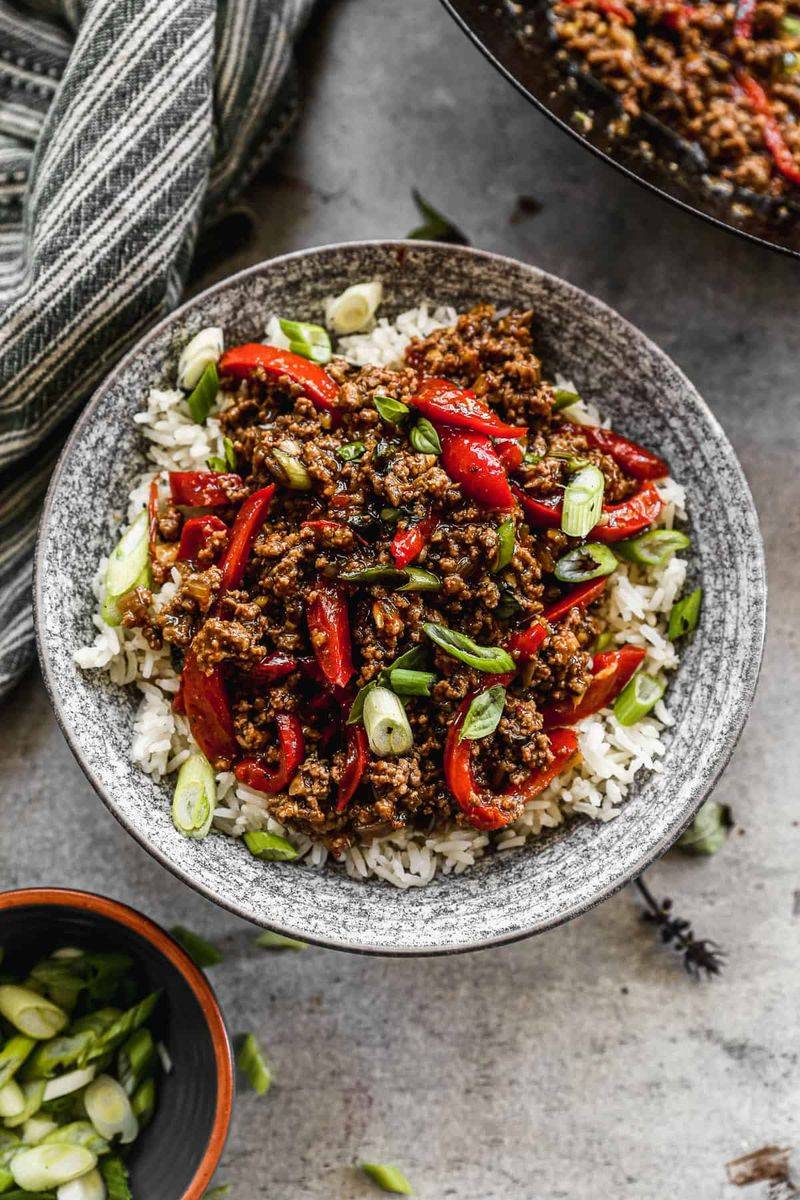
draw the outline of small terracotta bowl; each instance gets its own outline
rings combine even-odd
[[[0,893],[0,940],[9,969],[23,971],[50,949],[70,945],[129,953],[147,990],[162,990],[155,1026],[172,1059],[172,1070],[160,1078],[156,1114],[137,1140],[129,1159],[132,1194],[152,1200],[201,1200],[220,1158],[228,1130],[234,1093],[232,1051],[221,1012],[209,982],[188,956],[161,928],[140,913],[116,901],[86,892],[56,888],[32,888]]]

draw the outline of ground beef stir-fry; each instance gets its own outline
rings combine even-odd
[[[180,583],[164,603],[139,585],[120,601],[123,624],[140,626],[154,645],[170,645],[183,676],[175,707],[187,715],[195,739],[215,770],[234,770],[239,781],[261,792],[273,817],[340,852],[355,841],[410,827],[427,830],[454,821],[494,830],[516,818],[527,800],[579,757],[573,721],[606,705],[629,679],[645,653],[630,647],[597,653],[594,609],[605,585],[607,544],[642,532],[656,519],[662,505],[652,480],[667,473],[659,458],[608,430],[572,423],[560,411],[576,398],[545,383],[533,346],[531,312],[500,314],[482,304],[448,327],[410,344],[403,369],[353,366],[335,357],[323,367],[285,351],[257,345],[229,349],[218,363],[223,392],[219,412],[230,460],[217,471],[173,472],[150,491],[149,531],[154,590],[178,572]],[[565,534],[568,488],[578,478],[599,480],[589,537]]]
[[[685,140],[702,148],[711,174],[747,191],[779,197],[797,196],[800,171],[800,8],[783,0],[740,0],[736,3],[707,0],[690,4],[669,0],[556,0],[553,9],[556,33],[564,53],[617,94],[628,119],[648,113]]]

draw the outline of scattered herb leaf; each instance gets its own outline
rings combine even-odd
[[[475,740],[487,737],[494,733],[501,718],[506,703],[506,689],[501,685],[496,685],[474,697],[468,710],[457,740]]]
[[[426,454],[440,455],[442,451],[439,435],[431,422],[426,418],[420,418],[412,428],[409,435],[412,446],[416,451]]]
[[[409,407],[400,401],[390,397],[376,394],[373,398],[373,405],[383,419],[392,424],[399,425],[406,419],[411,411]]]
[[[462,231],[453,223],[424,199],[416,187],[412,191],[412,196],[423,221],[406,236],[411,239],[430,240],[462,245],[470,245],[469,241]]]

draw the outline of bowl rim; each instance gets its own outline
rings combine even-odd
[[[260,918],[232,900],[222,899],[210,885],[192,875],[136,829],[111,801],[84,755],[80,743],[70,724],[56,687],[44,633],[43,568],[47,527],[64,465],[109,389],[150,340],[158,338],[164,329],[210,298],[247,279],[291,261],[321,254],[372,248],[402,252],[412,249],[429,249],[535,271],[541,278],[572,289],[647,343],[651,353],[662,359],[695,396],[705,411],[707,420],[724,434],[719,421],[680,366],[651,338],[608,304],[580,286],[514,257],[469,246],[418,239],[373,238],[321,244],[273,256],[228,275],[197,293],[149,328],[112,368],[84,406],[60,454],[49,483],[38,528],[34,561],[33,602],[37,650],[44,683],[58,724],[81,769],[109,812],[145,851],[194,890],[226,910],[251,923],[323,948],[384,957],[429,957],[465,953],[513,943],[558,927],[592,909],[626,887],[664,854],[691,822],[701,806],[713,791],[728,764],[748,720],[761,671],[766,633],[767,583],[763,539],[758,521],[758,590],[760,598],[758,630],[752,630],[755,668],[745,681],[740,709],[704,787],[696,794],[690,807],[660,838],[641,853],[629,873],[609,881],[595,896],[564,907],[555,917],[526,924],[523,928],[479,940],[467,939],[458,943],[420,947],[392,947],[354,942],[345,937],[310,935],[305,930]],[[750,487],[735,451],[731,448],[731,462],[758,518]]]
[[[0,912],[34,907],[53,906],[90,912],[107,918],[130,929],[145,940],[175,967],[190,987],[199,1005],[211,1038],[217,1075],[217,1097],[211,1135],[198,1167],[180,1200],[202,1200],[219,1162],[228,1134],[232,1113],[234,1090],[234,1071],[231,1045],[220,1006],[207,978],[176,940],[150,918],[128,905],[100,894],[78,889],[59,887],[35,886],[0,892]]]

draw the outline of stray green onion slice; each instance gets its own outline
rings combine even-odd
[[[698,587],[688,595],[675,603],[670,612],[668,628],[668,636],[671,641],[686,635],[694,630],[698,624],[702,598],[702,589]]]
[[[437,455],[441,455],[442,449],[438,433],[432,423],[426,418],[420,418],[410,430],[409,438],[414,449],[421,453]]]
[[[264,861],[292,861],[298,857],[298,851],[288,840],[278,835],[262,831],[251,831],[244,834],[245,844],[253,856]]]
[[[273,950],[304,950],[308,948],[307,944],[299,940],[288,937],[271,930],[267,930],[256,937],[255,944],[261,948]]]
[[[179,771],[172,802],[172,818],[176,829],[185,836],[196,839],[203,839],[209,833],[216,801],[216,781],[214,771],[207,759],[200,752],[196,752],[183,762]]]
[[[486,691],[479,693],[471,702],[458,737],[459,742],[463,740],[477,740],[491,735],[496,729],[502,716],[506,700],[506,689],[501,685],[495,685]]]
[[[424,632],[438,646],[453,657],[477,670],[493,674],[501,674],[515,671],[515,664],[509,653],[500,647],[488,647],[479,645],[465,635],[436,623],[428,622],[423,625]]]
[[[553,405],[553,410],[558,411],[571,406],[581,400],[580,396],[577,392],[567,389],[561,388],[557,388],[554,393],[555,397]]]
[[[557,562],[554,573],[559,581],[575,583],[582,582],[610,575],[616,568],[618,564],[615,554],[608,546],[602,543],[587,543],[571,550]]]
[[[430,696],[431,685],[436,681],[436,675],[431,672],[412,670],[401,668],[396,668],[389,671],[389,680],[392,691],[401,696]]]
[[[128,528],[109,557],[104,579],[104,599],[101,611],[102,618],[106,624],[114,626],[121,624],[122,616],[117,604],[127,593],[140,586],[147,586],[150,582],[149,525],[147,513],[143,511]]]
[[[218,456],[211,456],[206,459],[206,464],[210,471],[221,473],[227,471],[227,464],[225,460]]]
[[[614,715],[622,726],[632,726],[649,713],[664,693],[665,685],[662,680],[637,672],[614,701]]]
[[[412,1195],[412,1188],[407,1178],[396,1166],[376,1163],[361,1163],[361,1170],[385,1192],[403,1195]]]
[[[205,422],[218,394],[219,386],[219,381],[216,362],[209,362],[204,369],[198,381],[187,399],[187,404],[194,422],[201,425]]]
[[[216,965],[223,961],[223,955],[215,945],[184,927],[176,926],[170,929],[171,936],[178,942],[189,955],[198,967],[204,968]]]
[[[687,853],[711,855],[717,852],[727,840],[733,822],[730,807],[715,800],[709,800],[701,808],[692,823],[681,836],[676,843],[677,848]]]
[[[250,1085],[259,1096],[265,1094],[271,1083],[271,1073],[263,1057],[256,1040],[253,1034],[247,1034],[242,1041],[237,1056],[237,1066],[245,1075]]]
[[[690,540],[687,535],[677,530],[658,529],[646,532],[636,537],[620,541],[615,544],[615,555],[627,561],[651,567],[664,565],[676,552],[689,548]]]
[[[344,461],[352,461],[362,457],[366,449],[365,444],[361,441],[355,441],[343,445],[336,450],[336,454]]]
[[[400,424],[406,419],[410,412],[410,408],[403,403],[393,398],[375,394],[373,401],[374,406],[383,419],[392,424]]]
[[[289,339],[291,351],[319,364],[323,364],[331,360],[332,348],[329,333],[322,327],[311,323],[297,322],[279,318],[279,323],[282,333]]]
[[[373,753],[380,757],[396,756],[406,754],[413,746],[413,734],[404,707],[394,692],[383,686],[377,686],[367,693],[363,705],[363,720],[369,743]]]
[[[604,487],[604,477],[600,469],[591,464],[584,465],[573,475],[564,492],[561,525],[562,531],[569,536],[582,538],[586,536],[599,520],[601,515]]]
[[[497,529],[498,543],[492,570],[494,574],[509,564],[513,557],[515,549],[515,524],[513,518],[506,518]]]
[[[205,1192],[200,1200],[220,1200],[229,1195],[231,1188],[231,1184],[221,1184],[210,1189]]]

